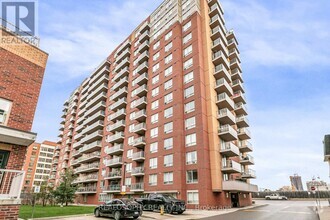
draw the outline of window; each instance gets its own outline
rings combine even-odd
[[[171,88],[172,88],[173,84],[173,80],[171,79],[167,81],[164,83],[164,89],[167,90]]]
[[[190,39],[191,41],[192,35],[192,33],[190,33],[186,35],[183,39],[183,43],[186,44]]]
[[[151,129],[150,132],[150,137],[153,138],[154,138],[158,136],[158,127]]]
[[[186,84],[192,81],[193,81],[194,77],[193,72],[191,72],[184,75],[184,83]]]
[[[164,103],[167,104],[173,101],[173,93],[170,93],[164,96]]]
[[[155,100],[157,101],[152,102],[151,109],[154,110],[158,108],[159,104],[159,100]]]
[[[192,45],[188,46],[187,48],[185,48],[183,52],[184,56],[185,57],[192,53]]]
[[[131,178],[125,178],[125,186],[130,187],[131,185]]]
[[[158,122],[158,113],[151,116],[151,123],[153,124]]]
[[[183,26],[183,31],[184,31],[188,30],[191,26],[191,21],[190,21]]]
[[[192,134],[190,134],[186,135],[186,145],[187,147],[192,146],[196,144],[196,133]]]
[[[138,59],[135,59],[133,62],[133,66],[136,66],[138,62]]]
[[[159,93],[159,87],[157,87],[153,89],[152,92],[152,97],[154,97],[158,95]]]
[[[9,117],[11,109],[12,103],[13,102],[0,98],[0,125],[7,125],[7,124]]]
[[[134,140],[134,136],[132,136],[128,138],[128,144],[131,145],[133,144]]]
[[[187,203],[190,204],[199,204],[199,195],[198,191],[187,191]]]
[[[158,142],[153,142],[155,143],[151,143],[150,146],[150,152],[152,153],[156,153],[158,150]]]
[[[190,97],[194,95],[194,86],[193,86],[186,88],[184,91],[184,97],[186,98]]]
[[[129,132],[133,132],[135,128],[135,124],[131,124],[130,126],[129,124]]]
[[[195,103],[193,100],[192,102],[186,103],[185,106],[185,113],[187,113],[191,112],[195,110]]]
[[[139,41],[136,41],[134,44],[134,48],[135,46],[136,48],[139,43]]]
[[[173,116],[173,107],[171,107],[164,110],[164,117],[167,118],[168,118]]]
[[[172,149],[173,147],[173,138],[168,138],[164,140],[164,149],[169,150],[167,149]]]
[[[149,177],[149,184],[150,186],[154,186],[157,185],[157,174],[150,174]]]
[[[133,153],[133,149],[131,149],[127,151],[127,158],[132,158]]]
[[[168,155],[164,156],[164,166],[167,167],[173,166],[173,154]]]
[[[167,40],[171,38],[172,36],[172,31],[168,32],[165,36],[165,40]]]
[[[197,170],[188,170],[186,174],[186,183],[190,184],[193,183],[198,183],[198,174]]]
[[[195,117],[192,117],[185,120],[185,127],[187,130],[195,127],[196,126],[196,122]]]
[[[157,52],[157,53],[153,55],[153,61],[155,61],[159,58],[160,54],[160,52]]]
[[[165,47],[165,52],[167,52],[172,48],[173,44],[171,41],[170,43],[168,43]]]
[[[188,68],[192,67],[193,63],[193,59],[191,57],[190,59],[184,62],[184,69],[188,69]]]
[[[153,77],[152,80],[152,84],[157,84],[155,83],[159,82],[159,75],[157,75]]]
[[[126,172],[129,173],[132,171],[132,163],[127,163],[126,166]]]
[[[173,71],[173,67],[171,66],[167,68],[164,73],[165,77],[166,77],[172,74]]]
[[[158,159],[156,158],[151,158],[149,161],[149,167],[152,169],[156,169],[157,167]]]
[[[167,64],[171,62],[173,57],[173,56],[174,55],[170,54],[166,57],[165,58],[165,64]]]
[[[173,184],[173,172],[167,172],[165,173],[164,174],[164,184]]]
[[[159,63],[158,63],[154,65],[153,68],[153,72],[156,72],[159,68],[160,67]]]
[[[186,164],[188,165],[192,164],[196,164],[197,162],[197,151],[193,151],[191,152],[187,152],[186,155]]]
[[[160,41],[157,41],[153,46],[153,50],[156,50],[160,45]]]
[[[173,122],[169,122],[169,123],[164,124],[164,133],[171,133],[173,130]]]

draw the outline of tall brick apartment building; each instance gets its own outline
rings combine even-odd
[[[48,55],[37,47],[26,43],[22,43],[21,38],[6,30],[0,27],[1,31],[0,36],[8,39],[12,39],[10,43],[1,40],[0,43],[0,219],[17,219],[17,217],[20,201],[19,197],[24,178],[24,172],[22,171],[24,160],[28,146],[34,142],[36,137],[36,133],[31,133],[31,129],[37,103],[42,82]]]
[[[153,192],[166,193],[187,201],[188,209],[206,205],[219,206],[245,206],[251,204],[251,192],[257,191],[257,186],[250,184],[250,179],[256,177],[254,171],[248,166],[254,164],[253,157],[248,154],[253,149],[248,141],[250,137],[241,67],[237,40],[233,31],[228,31],[225,26],[222,7],[217,0],[165,0],[146,20],[142,22],[72,94],[64,106],[57,151],[54,160],[54,178],[70,166],[79,177],[74,184],[80,184],[77,202],[92,204],[125,194],[130,197],[140,197]]]

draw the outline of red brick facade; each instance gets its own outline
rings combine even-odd
[[[0,205],[0,220],[8,220],[12,219],[13,220],[17,220],[18,216],[19,208],[21,206],[17,205]]]

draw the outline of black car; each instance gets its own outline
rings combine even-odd
[[[95,208],[94,213],[95,216],[98,217],[102,216],[115,218],[115,220],[119,220],[122,218],[127,218],[132,217],[135,219],[139,218],[142,214],[142,206],[138,203],[132,200],[128,199],[115,199],[99,206]]]

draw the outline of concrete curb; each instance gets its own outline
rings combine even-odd
[[[79,215],[73,215],[61,216],[49,217],[39,218],[27,219],[30,220],[46,220],[59,219],[59,218],[63,219],[67,218],[82,217],[89,216],[93,216],[93,214],[83,214]]]

